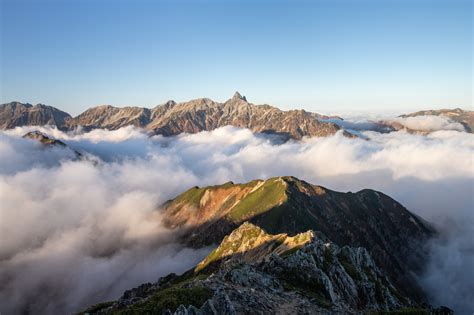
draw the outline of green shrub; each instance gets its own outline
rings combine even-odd
[[[150,298],[143,302],[132,306],[131,308],[121,311],[120,314],[161,314],[168,309],[174,312],[181,304],[186,306],[193,305],[199,308],[209,299],[213,296],[213,291],[203,287],[197,287],[185,288],[176,286],[160,290],[151,296]]]

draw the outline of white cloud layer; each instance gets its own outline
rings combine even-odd
[[[399,117],[392,120],[397,122],[410,129],[424,131],[454,130],[459,131],[465,131],[464,127],[461,123],[457,122],[445,117],[432,115],[427,115],[423,116],[407,117],[403,118]]]
[[[473,311],[470,303],[474,298],[474,275],[471,267],[474,262],[473,157],[474,148],[473,135],[454,131],[438,131],[426,136],[408,134],[401,132],[386,134],[364,131],[371,140],[349,139],[339,134],[326,138],[315,138],[275,145],[265,137],[253,135],[249,130],[227,127],[210,132],[166,138],[159,136],[149,138],[140,130],[129,127],[114,131],[97,130],[89,133],[66,134],[49,128],[40,128],[44,132],[64,141],[73,149],[85,152],[99,163],[75,160],[72,150],[60,148],[46,149],[34,141],[20,138],[31,128],[20,128],[0,133],[0,299],[0,311],[6,314],[25,311],[49,313],[53,310],[60,313],[78,311],[85,305],[117,297],[125,290],[143,282],[154,281],[163,274],[183,271],[196,263],[209,250],[195,251],[176,246],[173,233],[161,226],[159,212],[154,211],[159,204],[194,185],[202,186],[230,181],[241,182],[273,176],[290,175],[337,190],[354,191],[369,187],[385,192],[438,227],[442,232],[442,240],[432,243],[432,258],[427,273],[421,279],[435,303],[447,305],[461,312]]]

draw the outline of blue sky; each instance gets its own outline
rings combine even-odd
[[[285,109],[296,108],[327,112],[370,110],[408,110],[445,107],[472,108],[472,20],[473,10],[471,1],[449,0],[348,1],[337,0],[329,1],[115,1],[111,0],[83,1],[49,1],[1,0],[1,102],[18,101],[50,104],[75,114],[91,106],[107,103],[118,106],[133,105],[151,107],[170,99],[181,101],[202,97],[225,101],[237,89],[253,103],[268,103]]]

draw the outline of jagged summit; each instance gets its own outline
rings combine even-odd
[[[313,231],[309,231],[298,234],[292,237],[285,233],[273,235],[267,233],[259,227],[248,222],[245,222],[224,238],[220,245],[206,257],[203,261],[199,263],[195,269],[196,272],[202,270],[212,263],[230,259],[242,261],[258,262],[272,254],[283,255],[287,253],[293,252],[312,240],[315,235]]]
[[[241,95],[238,91],[236,91],[233,96],[232,99],[239,99],[244,101],[247,102],[247,101],[246,97]]]

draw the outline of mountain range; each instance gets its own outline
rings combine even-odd
[[[194,133],[213,130],[220,127],[230,125],[249,129],[256,133],[273,134],[280,136],[283,140],[294,139],[300,139],[305,136],[314,137],[323,137],[333,135],[340,129],[344,129],[340,123],[342,118],[335,116],[327,116],[300,110],[292,110],[284,111],[269,105],[256,105],[249,103],[245,97],[236,91],[233,97],[223,103],[217,102],[207,98],[202,98],[180,103],[170,101],[150,109],[141,107],[116,107],[109,105],[103,105],[91,108],[75,117],[54,107],[41,104],[34,105],[15,102],[0,105],[0,129],[8,129],[20,126],[34,126],[51,125],[65,131],[80,128],[86,131],[99,128],[113,130],[128,126],[134,126],[142,128],[148,131],[150,135],[172,136],[182,133]],[[462,124],[467,132],[472,132],[474,125],[474,112],[456,109],[452,110],[425,111],[399,116],[406,117],[429,115],[436,115],[448,118]],[[381,121],[374,124],[374,130],[383,132],[404,129],[399,123],[387,121]],[[344,132],[346,136],[355,137],[348,127]]]
[[[53,107],[40,104],[34,106],[15,102],[0,105],[0,129],[7,129],[19,126],[44,125],[53,125],[62,130],[72,130],[80,126],[86,130],[101,128],[112,130],[131,125],[146,129],[152,134],[160,134],[166,136],[176,135],[182,133],[195,133],[206,130],[210,130],[229,125],[248,128],[257,133],[277,134],[287,138],[300,139],[304,136],[327,136],[336,133],[340,128],[335,123],[319,121],[330,117],[300,110],[283,111],[269,105],[256,105],[249,103],[245,97],[236,92],[232,98],[223,103],[216,102],[207,98],[202,98],[180,103],[169,101],[152,109],[137,107],[125,107],[121,108],[105,105],[90,108],[76,117],[72,117],[68,114]]]
[[[424,313],[432,310],[414,275],[421,271],[426,261],[425,244],[437,234],[430,224],[409,211],[393,199],[383,193],[368,189],[353,193],[338,192],[291,177],[285,176],[239,184],[230,183],[200,188],[195,186],[159,207],[169,228],[179,230],[181,242],[195,248],[220,243],[208,256],[195,267],[182,275],[171,274],[153,283],[147,283],[127,291],[118,300],[92,306],[84,312],[91,314],[235,314],[295,313],[302,314],[325,313],[357,313],[375,311],[413,310]],[[440,314],[452,314],[448,307],[435,310]]]

